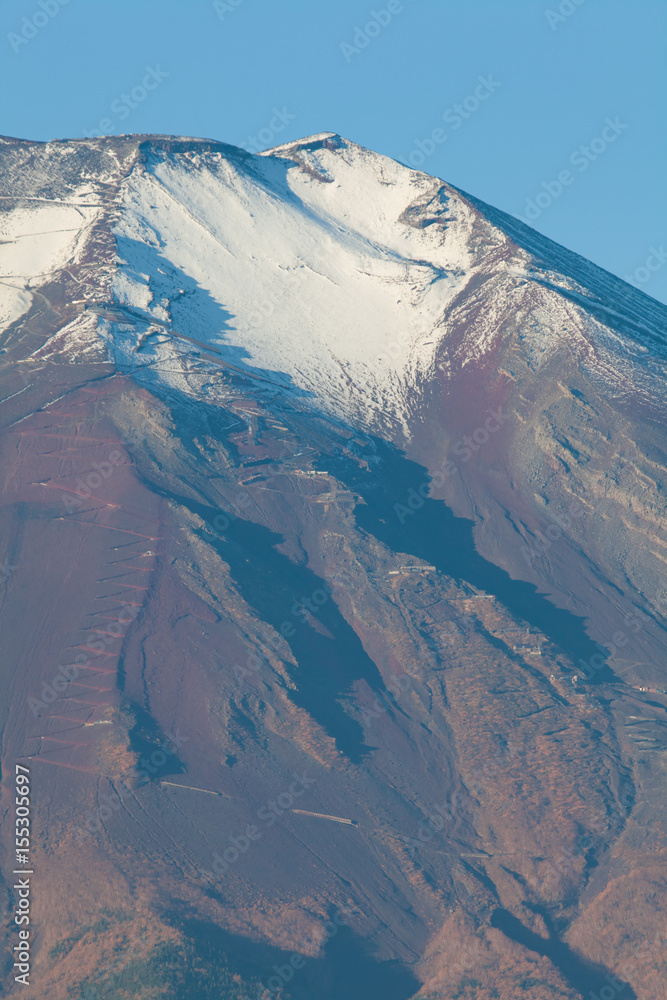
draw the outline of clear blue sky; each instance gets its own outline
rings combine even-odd
[[[664,194],[667,175],[666,95],[667,0],[330,0],[37,0],[1,0],[0,19],[1,133],[27,138],[82,137],[86,131],[124,132],[186,134],[263,147],[328,129],[439,176],[514,215],[525,217],[527,206],[535,228],[621,276],[630,276],[650,295],[667,302],[667,207]]]

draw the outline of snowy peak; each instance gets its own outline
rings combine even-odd
[[[312,151],[324,148],[334,150],[355,145],[338,134],[333,132],[322,132],[314,135],[290,142],[278,145],[260,153],[259,155],[266,156],[284,155],[289,152],[303,149]]]
[[[473,218],[461,199],[457,226],[450,226],[448,200],[442,183],[327,134],[241,161],[214,153],[191,152],[149,160],[130,175],[123,187],[121,210],[115,232],[122,261],[113,289],[118,304],[139,310],[171,329],[151,341],[151,330],[111,331],[114,347],[130,365],[140,335],[144,351],[162,368],[170,367],[169,382],[187,390],[190,374],[182,350],[189,339],[208,344],[224,358],[259,374],[260,370],[332,413],[342,414],[353,423],[407,425],[410,395],[433,367],[438,338],[433,335],[446,307],[467,282],[472,255],[465,239]],[[174,370],[171,357],[177,348],[183,373]],[[418,225],[419,205],[429,216],[427,225]]]
[[[666,309],[507,216],[441,181],[326,131],[257,155],[213,140],[168,136],[131,136],[39,144],[5,140],[0,150],[15,184],[3,195],[6,246],[0,247],[4,324],[13,323],[29,307],[33,290],[62,268],[83,267],[80,296],[96,314],[96,332],[126,369],[142,369],[144,378],[214,402],[228,391],[215,373],[229,364],[345,421],[394,437],[409,438],[426,394],[464,371],[492,363],[498,346],[516,341],[538,369],[566,344],[592,370],[622,391],[655,396]],[[114,252],[104,251],[104,282],[87,280],[85,263],[100,265],[100,230],[105,227],[113,236]]]

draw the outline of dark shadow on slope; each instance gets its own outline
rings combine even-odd
[[[544,957],[548,958],[570,985],[585,997],[607,995],[611,989],[611,996],[621,995],[626,1000],[636,1000],[636,993],[629,985],[613,978],[604,968],[587,962],[563,942],[554,936],[547,917],[547,925],[552,935],[547,940],[526,928],[518,918],[504,908],[498,908],[491,915],[491,926],[500,930],[505,936]]]
[[[298,952],[288,952],[232,934],[214,924],[186,918],[176,924],[198,947],[228,956],[230,965],[246,981],[259,980],[269,996],[280,996],[287,1000],[368,1000],[375,997],[384,1000],[409,1000],[422,985],[407,968],[396,961],[380,962],[373,957],[370,945],[345,925],[339,926],[332,920],[324,926],[329,935],[322,957],[309,957]],[[181,1000],[195,1000],[195,995],[185,991]]]
[[[234,582],[243,598],[262,620],[270,624],[285,640],[298,664],[296,669],[286,666],[297,688],[288,692],[290,699],[314,717],[352,762],[359,763],[370,749],[364,744],[362,726],[344,710],[345,695],[356,681],[364,679],[373,691],[383,690],[382,678],[373,660],[367,655],[357,634],[342,615],[332,597],[329,585],[309,569],[295,564],[275,548],[285,539],[264,526],[238,518],[220,528],[220,510],[147,483],[151,490],[197,514],[208,526],[200,533],[229,566]]]
[[[356,523],[395,552],[405,552],[424,560],[457,581],[467,583],[495,596],[512,614],[540,630],[576,662],[583,661],[595,682],[617,680],[616,676],[606,663],[607,653],[589,638],[585,630],[584,619],[554,605],[531,584],[511,578],[507,572],[482,557],[476,549],[473,534],[474,521],[454,515],[443,501],[421,497],[419,491],[429,480],[427,470],[408,459],[394,446],[376,438],[368,438],[374,449],[374,468],[371,474],[349,458],[332,459],[325,455],[317,465],[331,471],[353,491],[361,495],[366,503],[355,508]],[[589,666],[592,657],[595,666],[592,671]]]
[[[121,717],[128,726],[128,737],[130,749],[140,757],[135,768],[147,780],[158,781],[167,776],[185,773],[187,769],[179,758],[174,745],[155,719],[136,702],[128,700],[121,708]]]
[[[515,580],[476,551],[472,533],[473,521],[456,517],[441,500],[421,500],[418,491],[428,480],[426,469],[409,460],[395,447],[379,438],[366,437],[375,452],[375,467],[371,476],[352,460],[332,455],[321,457],[320,467],[331,472],[367,501],[356,509],[357,524],[395,551],[412,553],[457,580],[467,582],[495,596],[511,613],[535,626],[574,659],[599,664],[594,671],[586,670],[597,681],[615,680],[615,675],[603,662],[607,657],[586,634],[583,619],[555,606],[530,583]],[[227,389],[244,394],[280,409],[280,401],[312,395],[297,388],[287,373],[253,369],[247,362],[247,350],[224,343],[234,317],[182,270],[167,261],[156,247],[133,240],[120,240],[118,250],[141,272],[149,275],[154,297],[158,300],[175,289],[182,289],[183,308],[176,311],[182,328],[175,331],[206,342],[215,342],[221,354],[220,370],[207,371],[207,378],[223,380]],[[340,614],[331,628],[327,622],[335,605],[330,600],[318,615],[336,639],[328,639],[306,624],[287,640],[300,666],[294,699],[303,698],[322,725],[327,717],[327,698],[338,707],[336,743],[354,758],[362,751],[361,730],[335,701],[355,679],[366,678],[373,689],[379,687],[379,675],[351,628]],[[276,628],[293,618],[292,606],[296,597],[307,596],[324,585],[322,580],[278,554],[274,546],[283,540],[262,527],[238,518],[215,544],[232,571],[248,604]],[[193,439],[203,424],[215,424],[214,434],[232,451],[229,432],[238,417],[205,402],[189,401],[178,391],[157,383],[151,387],[183,415],[177,420],[179,436],[188,450],[201,457]],[[174,494],[173,498],[212,523],[219,512]],[[408,513],[400,520],[394,507],[402,504]],[[335,421],[328,419],[331,436],[336,438]],[[413,511],[408,506],[415,495],[420,508]],[[198,348],[192,344],[193,359]]]
[[[184,370],[178,356],[186,361],[191,375],[204,381],[207,375],[214,382],[216,378],[248,380],[259,395],[270,396],[288,390],[291,397],[312,397],[312,393],[297,387],[288,373],[255,367],[249,363],[252,355],[245,348],[229,343],[229,335],[238,329],[234,324],[234,314],[224,307],[201,285],[164,255],[157,246],[120,235],[117,239],[117,252],[124,261],[123,270],[148,277],[150,290],[155,301],[170,299],[171,322],[156,321],[147,311],[138,306],[108,303],[110,309],[121,313],[127,318],[127,324],[115,320],[114,340],[120,343],[128,337],[135,342],[142,336],[142,346],[131,353],[131,362],[126,356],[118,355],[118,370],[146,379],[153,390],[164,395],[164,387],[157,380],[161,372],[168,375]],[[172,357],[160,361],[151,357],[152,348],[166,335],[177,340]],[[249,318],[257,324],[269,322],[261,314],[262,299],[260,294],[257,300],[258,314]],[[129,334],[120,330],[119,325],[134,325],[135,331]],[[148,335],[149,327],[154,327],[155,331]]]

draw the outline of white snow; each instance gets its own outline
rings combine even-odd
[[[39,360],[62,360],[66,357],[70,361],[74,362],[84,360],[104,360],[105,350],[100,338],[99,320],[95,314],[87,312],[79,315],[46,341],[32,356]]]
[[[97,156],[105,145],[104,166],[84,166],[77,174],[76,190],[69,184],[71,145],[54,142],[38,170],[39,186],[16,183],[19,192],[0,196],[0,229],[0,332],[25,314],[45,283],[81,260],[92,277],[84,295],[95,308],[61,328],[38,352],[43,359],[100,358],[100,336],[118,363],[142,377],[210,402],[224,402],[237,392],[229,377],[229,365],[255,379],[258,391],[288,394],[292,405],[310,406],[393,440],[409,438],[414,421],[422,419],[424,393],[431,383],[493,361],[498,341],[516,342],[532,368],[538,371],[559,350],[571,350],[588,373],[621,393],[664,396],[664,368],[659,347],[664,341],[664,309],[627,285],[441,181],[327,132],[253,156],[229,146],[211,150],[196,140],[144,143],[140,157],[130,144],[123,154],[103,140],[89,140]],[[81,254],[92,228],[109,205],[117,244],[115,261]],[[111,270],[113,303],[109,303],[106,280]]]
[[[30,307],[32,300],[32,295],[28,292],[16,287],[9,282],[0,281],[0,331],[3,331],[24,314]]]
[[[171,320],[173,332],[211,344],[230,362],[265,371],[275,381],[296,387],[318,406],[365,426],[387,419],[407,427],[409,401],[416,382],[430,370],[439,338],[434,332],[446,305],[467,282],[469,215],[459,200],[457,226],[416,228],[398,220],[409,205],[442,187],[442,183],[348,143],[343,150],[309,150],[307,170],[303,170],[304,150],[295,151],[300,163],[293,163],[275,151],[252,159],[252,170],[217,153],[184,153],[132,174],[123,193],[123,209],[116,231],[119,255],[128,263],[120,268],[115,284],[116,300],[162,321]],[[150,358],[159,361],[166,381],[197,392],[170,362],[186,348],[186,341],[151,343]],[[333,179],[329,184],[312,176],[311,171]],[[113,329],[116,342],[129,335]]]
[[[27,311],[32,301],[31,289],[36,289],[73,258],[84,230],[98,210],[63,202],[32,199],[23,199],[14,210],[0,213],[0,332]]]
[[[54,271],[65,264],[72,254],[80,232],[88,220],[86,213],[92,212],[72,205],[46,202],[30,202],[2,216],[0,231],[0,280],[22,281],[28,284],[38,284],[40,279],[51,276]]]
[[[424,392],[431,383],[490,361],[499,339],[515,338],[536,371],[563,347],[575,352],[584,368],[622,391],[641,391],[646,398],[664,385],[663,368],[652,354],[663,312],[651,311],[638,293],[571,254],[533,234],[513,242],[508,218],[436,179],[326,132],[252,156],[231,146],[209,151],[193,139],[187,151],[175,141],[166,150],[159,139],[135,161],[109,147],[110,162],[98,173],[82,171],[76,191],[68,183],[55,188],[71,150],[54,142],[38,191],[62,190],[62,198],[3,196],[0,203],[17,206],[0,216],[0,332],[26,312],[41,286],[77,261],[93,224],[110,205],[117,244],[116,263],[87,260],[98,282],[85,295],[98,309],[72,321],[41,347],[41,358],[98,358],[101,336],[118,363],[145,378],[211,402],[223,402],[235,393],[228,365],[254,377],[259,391],[288,393],[293,405],[310,406],[395,440],[409,437],[415,420],[422,420]],[[112,308],[107,300],[106,276],[113,266]]]

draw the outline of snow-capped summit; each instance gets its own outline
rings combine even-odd
[[[48,192],[8,206],[4,253],[13,256],[4,278],[4,322],[9,323],[29,306],[31,289],[90,252],[90,237],[105,212],[110,213],[117,252],[112,268],[109,298],[89,286],[81,293],[102,318],[75,321],[69,342],[79,350],[92,334],[104,336],[116,358],[131,367],[147,365],[145,376],[215,400],[215,366],[232,363],[351,423],[408,437],[417,403],[432,380],[483,361],[503,337],[514,336],[520,327],[537,365],[566,341],[585,361],[625,384],[633,380],[632,359],[647,351],[643,340],[658,337],[646,298],[590,264],[584,277],[604,276],[608,290],[630,301],[617,317],[602,309],[571,266],[579,258],[565,252],[544,264],[544,240],[520,239],[532,231],[433,177],[326,132],[255,155],[218,142],[170,137],[128,137],[47,144],[51,165],[50,192],[62,181],[66,195],[49,199]],[[112,304],[122,310],[112,318],[99,307]]]
[[[188,152],[177,157],[152,157],[129,177],[122,191],[121,212],[115,231],[122,262],[113,285],[115,300],[169,325],[169,336],[151,348],[151,357],[166,368],[190,337],[214,347],[226,358],[299,390],[327,410],[345,415],[351,422],[407,421],[410,392],[433,369],[439,340],[437,329],[447,307],[469,280],[474,258],[469,244],[474,214],[457,196],[455,226],[449,223],[451,210],[442,183],[326,133],[258,156],[234,159],[217,153]],[[112,331],[114,349],[132,354],[137,348],[137,332]],[[188,377],[171,371],[168,377],[176,384],[188,383]]]
[[[629,949],[662,919],[657,862],[667,850],[664,802],[665,682],[665,307],[517,221],[439,180],[326,132],[257,155],[211,140],[169,136],[127,136],[43,143],[0,138],[0,322],[0,448],[3,458],[0,628],[6,646],[4,762],[28,761],[38,790],[32,840],[41,853],[55,836],[60,864],[39,866],[40,905],[61,915],[39,955],[42,996],[93,995],[111,954],[134,983],[137,963],[121,942],[150,939],[144,969],[163,967],[175,936],[206,929],[204,951],[183,951],[192,970],[210,961],[215,940],[270,973],[304,950],[309,967],[296,991],[314,997],[318,974],[328,995],[388,996],[386,984],[399,982],[398,996],[519,997],[600,995],[602,970],[625,977]],[[338,912],[351,922],[329,950],[325,929]],[[665,974],[657,961],[642,995],[653,997]],[[229,996],[245,989],[229,962]]]

